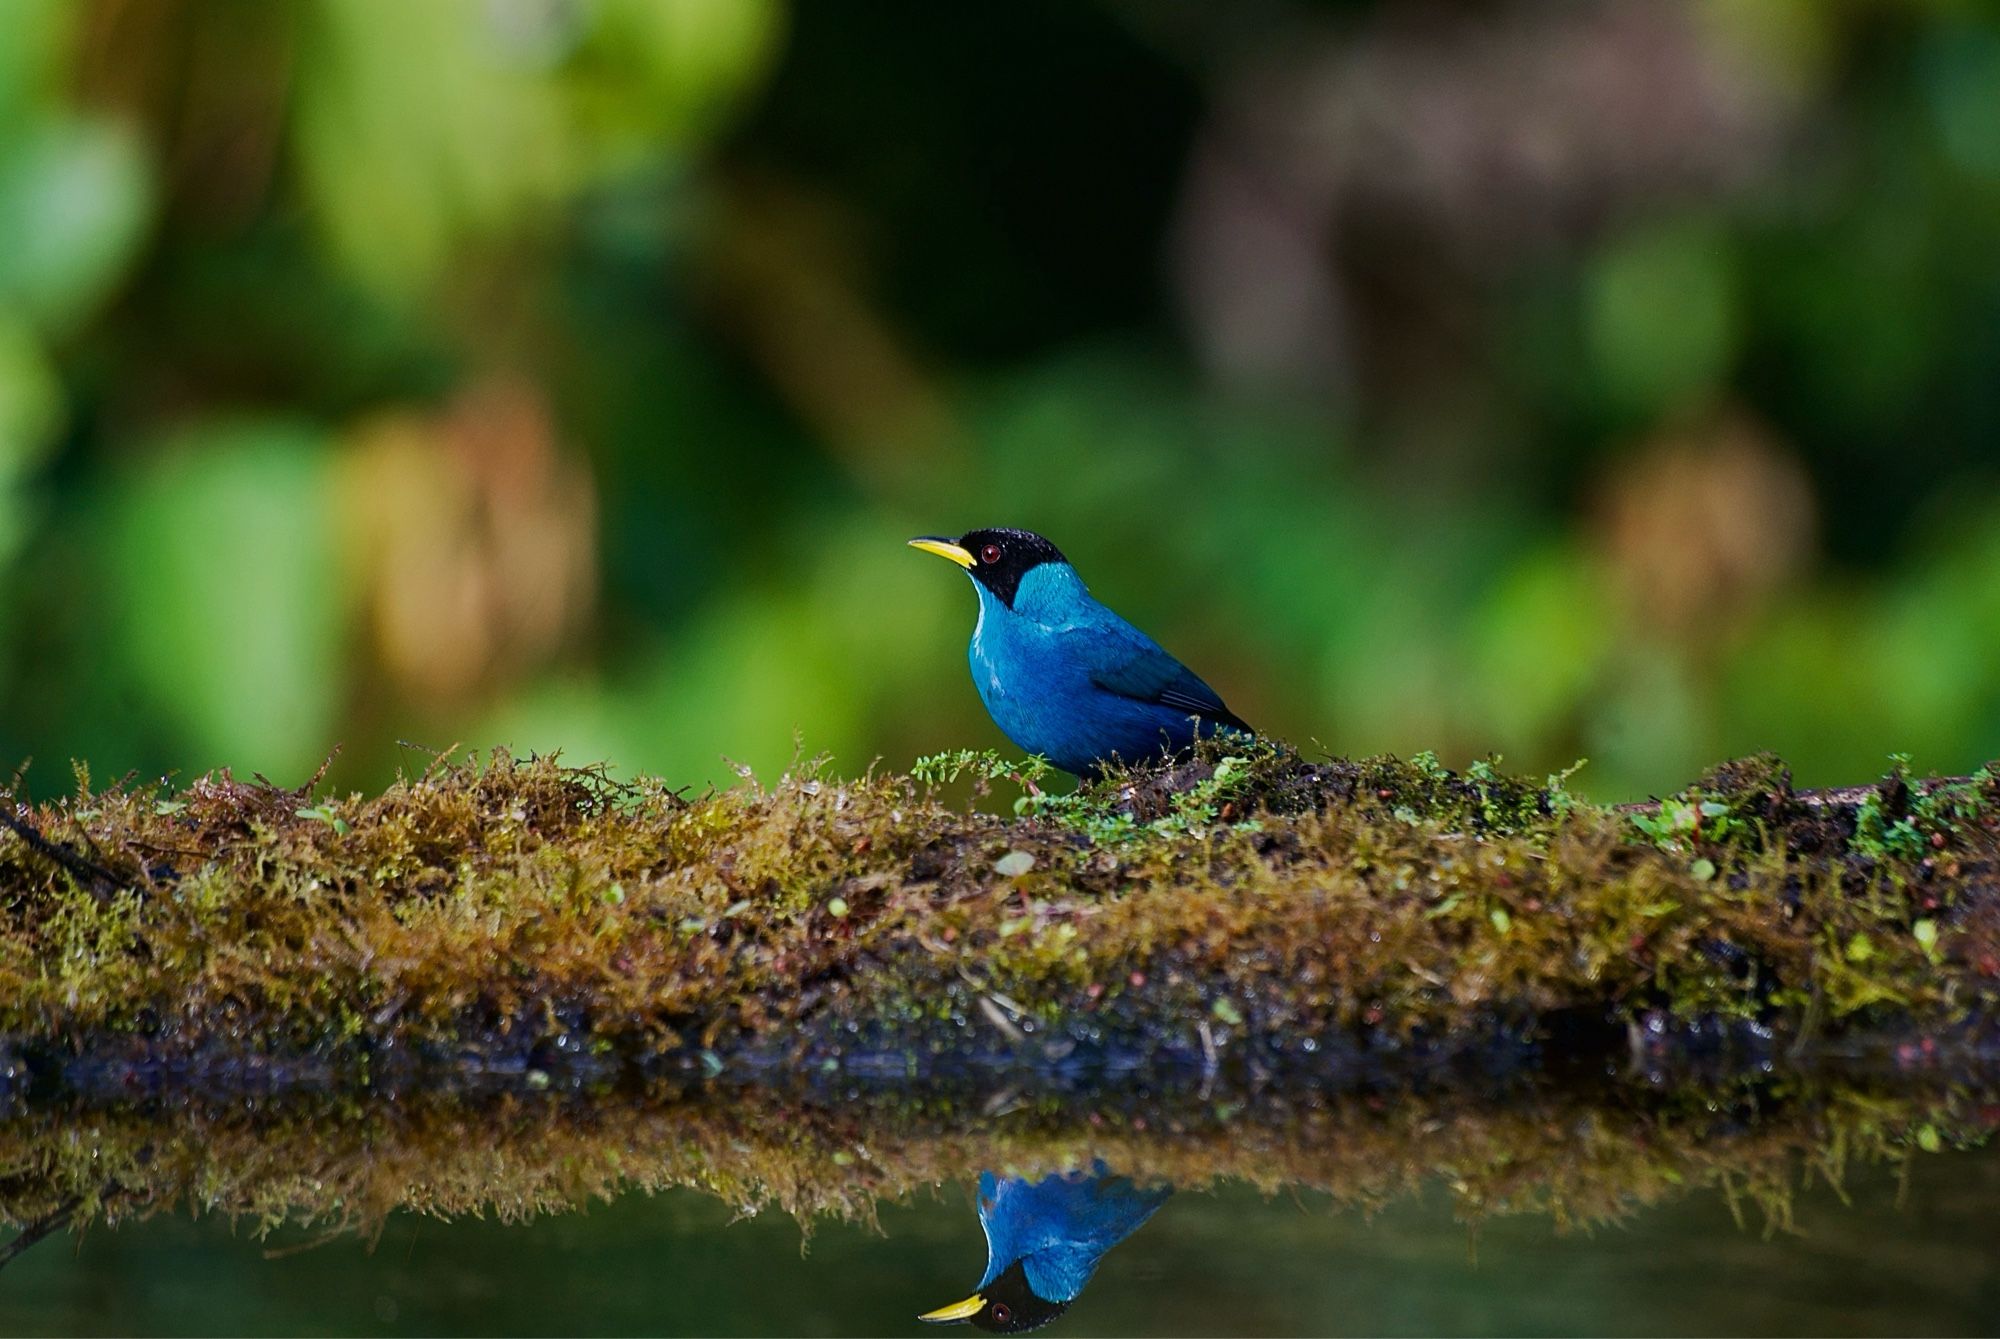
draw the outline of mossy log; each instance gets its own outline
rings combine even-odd
[[[1920,782],[1897,770],[1872,788],[1803,794],[1772,758],[1730,764],[1661,803],[1611,809],[1481,764],[1456,774],[1430,760],[1317,761],[1273,745],[1118,775],[1071,795],[1028,790],[1010,817],[967,806],[963,775],[1006,786],[1010,766],[988,756],[933,760],[916,776],[833,777],[820,765],[698,797],[548,760],[443,761],[373,797],[333,798],[215,774],[175,792],[123,785],[16,810],[0,848],[0,1025],[17,1082],[121,1064],[342,1086],[441,1065],[541,1073],[753,1074],[804,1067],[922,1080],[968,1068],[1091,1074],[1163,1065],[1256,1077],[1418,1067],[1470,1055],[1530,1066],[1664,1047],[1722,1046],[1761,1056],[1876,1038],[1980,1046],[2000,982],[2000,785],[1991,774]]]

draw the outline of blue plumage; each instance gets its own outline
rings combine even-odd
[[[1035,1182],[980,1173],[978,1215],[988,1242],[988,1266],[977,1288],[987,1290],[1014,1262],[1020,1262],[1032,1293],[1051,1302],[1069,1303],[1079,1295],[1104,1254],[1140,1227],[1172,1193],[1166,1188],[1142,1190],[1123,1177],[1110,1176],[1100,1162],[1090,1172],[1053,1175]]]
[[[1096,1161],[1090,1170],[1051,1175],[1035,1181],[982,1172],[979,1179],[978,1214],[988,1245],[988,1264],[974,1295],[921,1316],[931,1323],[965,1322],[994,1333],[1013,1334],[1039,1328],[1059,1316],[1078,1297],[1105,1253],[1143,1225],[1172,1193],[1168,1188],[1141,1189]]]
[[[1092,597],[1070,563],[1047,540],[1023,530],[978,530],[955,540],[920,538],[910,543],[960,563],[973,579],[981,608],[968,653],[975,686],[997,726],[1016,744],[1066,770],[1089,778],[1113,760],[1135,762],[1179,750],[1219,729],[1252,733],[1205,682],[1134,626]]]

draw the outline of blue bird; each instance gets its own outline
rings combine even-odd
[[[979,616],[968,650],[974,684],[996,725],[1018,746],[1088,780],[1113,761],[1135,762],[1177,751],[1218,730],[1254,733],[1207,684],[1146,635],[1090,595],[1072,565],[1051,542],[1031,532],[1005,528],[973,530],[955,540],[931,536],[912,538],[910,545],[956,562],[970,574],[979,600]]]
[[[1141,1191],[1124,1177],[1110,1176],[1101,1161],[1090,1171],[1052,1175],[1035,1182],[980,1173],[978,1213],[988,1244],[988,1264],[973,1296],[918,1318],[931,1323],[967,1322],[994,1333],[1015,1333],[1038,1328],[1061,1314],[1079,1295],[1105,1253],[1139,1228],[1172,1193],[1167,1187]]]

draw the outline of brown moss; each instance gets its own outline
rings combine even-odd
[[[23,1109],[0,1121],[0,1221],[31,1224],[68,1209],[75,1223],[120,1222],[174,1210],[221,1214],[265,1231],[281,1225],[372,1231],[394,1210],[516,1219],[577,1208],[628,1190],[701,1189],[748,1213],[771,1206],[801,1217],[871,1218],[877,1204],[987,1171],[1030,1176],[1097,1163],[1145,1182],[1195,1190],[1223,1180],[1324,1192],[1338,1205],[1368,1209],[1440,1185],[1464,1215],[1546,1213],[1562,1224],[1597,1225],[1691,1191],[1719,1190],[1782,1227],[1795,1190],[1816,1175],[1839,1184],[1848,1166],[1979,1143],[1991,1132],[1996,1108],[1973,1093],[1939,1084],[1839,1087],[1797,1074],[1663,1095],[1640,1084],[1523,1088],[1484,1102],[1456,1090],[1375,1092],[1307,1100],[1270,1090],[1102,1090],[1090,1099],[1015,1094],[1002,1121],[978,1092],[830,1092],[795,1086],[667,1088],[624,1094],[401,1092],[396,1101],[358,1104],[296,1094],[255,1104],[178,1099],[158,1107],[69,1105]]]
[[[827,1045],[856,1031],[929,1065],[972,1034],[1019,1049],[1025,1037],[1196,1051],[1213,1064],[1338,1034],[1378,1047],[1543,1033],[1548,1018],[1595,1019],[1599,1041],[1644,1018],[1687,1027],[1716,1016],[1755,1021],[1782,1043],[1864,1027],[1942,1031],[1985,1017],[2000,970],[2000,905],[1992,895],[2000,835],[1992,780],[1916,782],[1898,772],[1871,790],[1800,796],[1774,760],[1733,765],[1663,804],[1613,811],[1484,766],[1453,774],[1430,760],[1316,761],[1264,746],[1118,777],[1074,796],[1043,794],[1010,819],[948,805],[940,788],[895,775],[843,780],[804,765],[775,782],[694,797],[544,760],[439,764],[377,796],[328,799],[218,774],[174,793],[119,786],[25,812],[32,833],[0,843],[0,1023],[29,1057],[121,1037],[180,1053],[206,1046],[339,1057],[363,1076],[387,1054],[593,1047],[624,1057]],[[968,757],[956,767],[998,776],[1006,765]]]

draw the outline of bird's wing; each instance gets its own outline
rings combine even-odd
[[[1052,1175],[1033,1181],[981,1172],[979,1201],[980,1219],[989,1243],[988,1270],[979,1287],[983,1289],[1017,1260],[1022,1264],[1034,1293],[1049,1300],[1068,1301],[1079,1293],[1103,1254],[1141,1226],[1172,1193],[1166,1188],[1140,1189],[1127,1179],[1104,1174],[1101,1162],[1090,1175],[1079,1172]]]
[[[1229,710],[1217,693],[1189,669],[1144,634],[1120,620],[1115,624],[1089,629],[1085,633],[1091,640],[1091,681],[1104,690],[1140,701],[1155,703],[1250,735],[1255,733],[1249,725]]]
[[[977,1206],[980,1223],[988,1245],[988,1263],[978,1287],[984,1289],[1012,1264],[1044,1250],[1062,1239],[1061,1213],[1052,1213],[1039,1190],[1041,1185],[1055,1185],[1059,1179],[1052,1177],[1038,1184],[1015,1177],[1000,1178],[990,1171],[980,1172]]]

